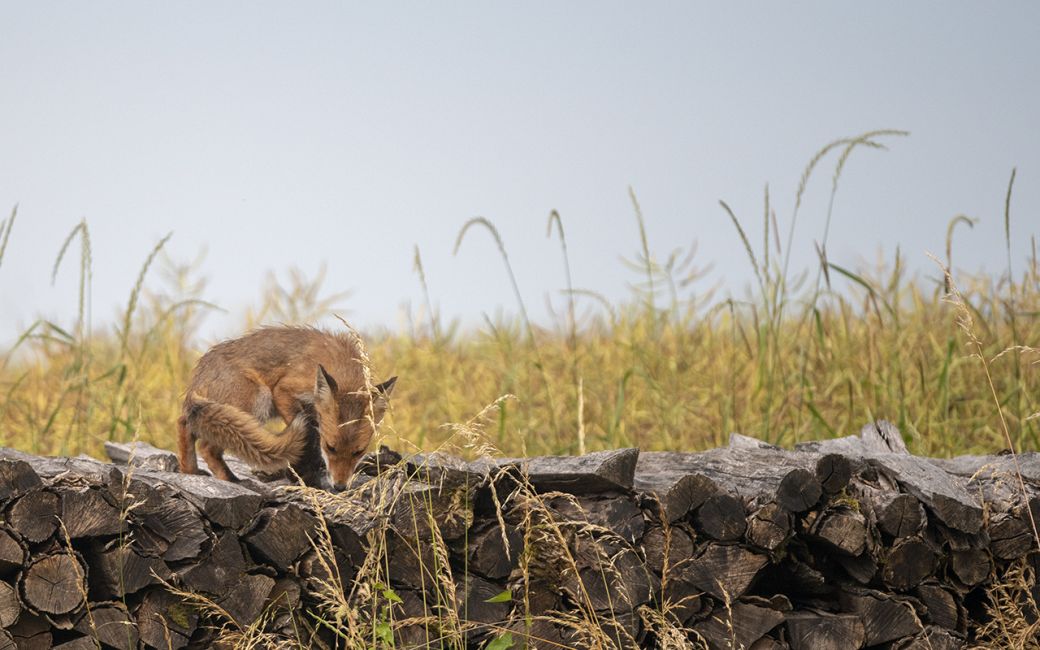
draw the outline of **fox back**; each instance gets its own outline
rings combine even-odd
[[[337,487],[345,485],[370,442],[376,427],[383,417],[396,377],[372,388],[367,384],[358,343],[353,336],[304,327],[270,327],[256,330],[240,338],[223,342],[213,347],[199,360],[187,390],[184,409],[186,417],[203,401],[226,405],[250,415],[261,424],[278,414],[289,425],[303,416],[316,426],[331,481]],[[291,463],[301,459],[288,457],[278,459]]]

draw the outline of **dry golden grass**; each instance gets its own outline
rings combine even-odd
[[[786,233],[781,233],[766,191],[761,246],[752,245],[746,226],[723,202],[720,218],[733,220],[735,251],[745,250],[756,283],[743,300],[696,292],[703,274],[694,248],[656,257],[647,244],[649,223],[631,194],[640,237],[630,266],[637,283],[630,299],[617,305],[572,285],[567,250],[563,219],[553,211],[546,226],[563,253],[566,312],[548,326],[533,324],[516,290],[518,317],[488,320],[485,327],[470,332],[435,316],[418,248],[414,264],[426,306],[408,330],[365,335],[375,377],[400,375],[382,441],[401,450],[447,448],[467,455],[493,450],[508,455],[571,453],[626,446],[648,449],[701,449],[721,444],[732,430],[780,444],[852,433],[864,422],[882,416],[898,424],[913,452],[925,454],[993,453],[1013,444],[1018,451],[1040,449],[1040,271],[1034,234],[1026,263],[1012,265],[1011,182],[1004,208],[1009,268],[1002,274],[981,276],[953,270],[953,235],[973,220],[958,214],[947,223],[945,256],[933,276],[908,276],[901,254],[872,269],[851,269],[827,258],[827,230],[818,243],[819,263],[801,274],[791,272],[791,237],[811,174],[833,157],[831,202],[847,159],[860,147],[878,148],[900,132],[880,131],[831,143],[814,156],[800,184]],[[103,441],[137,438],[172,449],[182,393],[200,349],[198,330],[210,306],[192,263],[177,266],[161,256],[164,238],[146,256],[119,323],[93,325],[89,300],[91,252],[89,227],[81,222],[63,243],[54,274],[78,240],[80,291],[76,320],[71,325],[39,321],[0,351],[0,444],[36,453],[102,455]],[[416,621],[395,619],[394,594],[385,584],[385,553],[378,546],[351,592],[332,579],[319,621],[336,629],[345,642],[378,647],[382,636],[404,626],[417,626],[460,646],[468,623],[456,618]],[[262,322],[310,322],[335,312],[346,294],[324,294],[322,276],[310,279],[295,271],[285,283],[269,278],[260,305],[244,318],[243,331]],[[1034,578],[1025,568],[992,593],[995,627],[978,631],[996,647],[1029,647],[1031,613],[1017,610],[1022,585]],[[491,233],[507,269],[502,281],[518,285],[503,242],[490,221],[476,218],[460,228],[456,248],[480,245],[480,228]],[[559,526],[541,516],[537,499],[532,498],[526,529],[531,542],[561,534]],[[685,639],[661,610],[640,613],[661,639]],[[0,224],[0,263],[7,245],[18,246],[14,213]],[[231,630],[243,647],[265,646],[260,629]],[[446,605],[454,598],[454,586],[444,569],[433,569]],[[595,637],[601,627],[578,616],[568,624]],[[144,279],[162,272],[164,291],[146,291]]]
[[[429,317],[432,304],[418,248],[414,263],[427,306],[407,330],[366,333],[376,376],[401,376],[386,429],[391,445],[435,449],[452,433],[441,425],[463,420],[503,394],[518,396],[504,405],[488,435],[506,454],[574,452],[632,445],[648,449],[699,449],[719,444],[733,430],[781,444],[850,433],[866,421],[881,416],[896,422],[914,452],[938,455],[999,451],[1011,441],[1020,449],[1040,449],[1040,423],[1035,419],[1040,395],[1040,268],[1032,235],[1032,256],[999,275],[982,276],[953,271],[978,341],[958,328],[959,309],[947,301],[955,228],[974,223],[960,214],[949,221],[945,257],[932,275],[908,276],[902,254],[873,269],[851,270],[827,258],[824,232],[818,265],[794,278],[767,192],[761,248],[756,250],[736,216],[723,204],[733,223],[737,252],[742,240],[757,283],[743,300],[697,293],[702,272],[693,249],[655,258],[646,241],[647,222],[632,194],[641,237],[631,266],[638,282],[630,300],[614,305],[571,284],[563,219],[554,211],[548,221],[549,236],[560,241],[565,264],[566,311],[547,327],[532,323],[516,291],[518,318],[501,317],[473,331]],[[66,240],[53,270],[58,274],[79,239],[81,294],[73,324],[37,322],[0,354],[0,418],[4,444],[39,453],[99,453],[104,440],[137,437],[168,448],[174,444],[174,422],[193,362],[202,353],[198,329],[211,305],[203,301],[205,282],[195,278],[192,265],[157,264],[165,238],[148,254],[118,324],[91,324],[89,299],[91,251],[88,226],[81,222]],[[310,279],[295,271],[283,282],[268,278],[260,305],[247,314],[242,330],[263,322],[312,322],[335,311],[347,294],[322,292],[323,275]],[[835,142],[813,159],[797,195],[800,205],[810,173],[835,153],[832,196],[846,159],[857,146],[877,147],[895,132],[878,132]],[[481,230],[490,231],[507,267],[502,281],[517,284],[503,243],[490,220],[473,219],[460,229],[456,249],[488,242]],[[17,244],[13,213],[0,227],[0,247]],[[162,272],[164,291],[144,291],[144,278]],[[1004,226],[1011,249],[1010,184]]]

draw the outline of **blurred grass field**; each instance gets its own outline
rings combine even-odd
[[[756,279],[751,291],[739,299],[692,291],[703,272],[693,249],[656,254],[646,243],[654,218],[643,215],[633,192],[633,217],[642,235],[628,261],[635,287],[629,299],[617,305],[571,284],[567,248],[583,244],[565,239],[566,221],[554,212],[547,221],[548,242],[562,256],[564,308],[552,324],[532,324],[522,301],[512,303],[516,316],[485,319],[484,327],[468,329],[435,316],[418,247],[415,252],[416,277],[426,302],[405,330],[362,333],[368,345],[375,377],[400,376],[390,413],[382,429],[385,443],[402,450],[439,448],[453,433],[446,423],[465,422],[501,396],[509,395],[484,428],[490,443],[506,455],[568,453],[627,446],[697,450],[725,443],[729,431],[737,431],[779,444],[852,433],[871,418],[886,418],[898,424],[912,452],[935,455],[998,452],[1012,442],[1018,450],[1040,450],[1040,272],[1035,235],[1011,215],[1014,175],[1008,185],[1003,224],[1009,254],[1004,272],[978,276],[954,269],[957,247],[971,246],[973,219],[953,214],[946,227],[946,249],[930,273],[911,275],[901,254],[871,269],[850,268],[826,256],[827,230],[815,236],[819,259],[797,274],[788,255],[802,199],[813,176],[830,180],[831,204],[847,160],[858,148],[879,148],[902,132],[879,131],[833,142],[813,157],[805,171],[790,218],[779,221],[767,194],[757,223],[738,219],[723,202],[720,225],[734,228],[734,254],[746,257]],[[61,243],[53,273],[78,273],[80,289],[75,319],[70,323],[35,322],[16,340],[0,342],[0,444],[40,454],[102,454],[103,441],[138,438],[169,449],[175,447],[175,422],[191,367],[204,350],[199,328],[214,305],[205,302],[205,282],[192,263],[179,264],[164,257],[162,239],[152,251],[141,251],[141,276],[128,288],[125,312],[117,322],[91,322],[89,225],[84,221]],[[324,287],[324,278],[292,274],[283,283],[269,278],[258,306],[243,318],[242,332],[261,323],[312,323],[345,306],[344,295]],[[518,285],[493,222],[476,219],[461,225],[456,248],[499,246],[503,262],[503,287]],[[0,264],[6,246],[18,246],[16,211],[0,223]],[[1032,252],[1026,260],[1011,259],[1011,244],[1026,236]],[[754,243],[746,235],[752,228],[762,238]]]

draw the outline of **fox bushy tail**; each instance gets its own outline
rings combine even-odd
[[[294,463],[300,459],[305,449],[310,422],[303,410],[292,420],[280,434],[271,433],[252,415],[236,407],[212,401],[195,394],[189,400],[186,411],[187,426],[194,435],[234,454],[247,463],[258,468],[274,468]]]

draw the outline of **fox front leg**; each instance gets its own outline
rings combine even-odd
[[[328,488],[326,464],[320,446],[320,436],[313,411],[313,405],[303,404],[282,435],[293,435],[298,434],[300,430],[305,430],[305,437],[306,443],[299,459],[291,465],[292,469],[303,481],[309,487]]]

